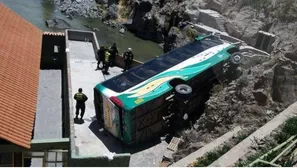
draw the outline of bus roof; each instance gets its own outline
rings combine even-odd
[[[106,81],[102,83],[103,86],[109,89],[119,93],[131,88],[144,81],[182,62],[208,49],[218,45],[223,44],[223,43],[218,37],[214,36],[204,36],[202,37],[196,38],[196,40],[184,46],[171,51],[149,61],[128,71]],[[125,85],[122,85],[124,80]],[[209,40],[204,40],[206,38]]]

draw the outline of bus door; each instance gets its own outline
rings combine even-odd
[[[122,132],[121,128],[122,120],[121,122],[122,117],[121,116],[121,112],[120,108],[119,108],[110,100],[107,97],[103,96],[103,100],[104,124],[105,129],[106,129],[116,137],[121,138],[122,136]]]

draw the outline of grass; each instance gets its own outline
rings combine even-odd
[[[218,149],[211,152],[208,152],[205,156],[198,158],[196,162],[193,165],[193,167],[206,167],[212,163],[216,160],[221,156],[227,152],[231,149],[231,147],[225,144],[224,146]]]
[[[297,134],[297,117],[293,117],[289,119],[282,125],[281,129],[278,134],[274,135],[273,140],[274,138],[275,142],[267,142],[267,143],[264,148],[260,151],[259,151],[252,155],[247,157],[246,160],[240,160],[236,165],[236,167],[245,167],[269,151],[274,148],[278,145],[284,142],[290,137]],[[265,157],[264,160],[270,161],[278,155],[282,150],[283,149],[289,145],[286,145],[281,149],[274,152]],[[292,166],[292,162],[289,158],[286,162],[282,163],[277,163],[280,164],[283,166]],[[268,166],[266,165],[260,164],[256,164],[253,166],[257,167],[264,166]]]
[[[232,145],[225,144],[221,147],[219,147],[213,151],[206,153],[205,156],[197,158],[197,162],[196,160],[192,165],[192,167],[206,167],[208,166],[218,159],[223,155],[229,151],[232,147],[236,145],[250,135],[250,133],[254,131],[255,130],[250,130],[250,131],[242,133],[242,132],[238,134],[238,135],[233,138],[233,141],[235,145],[230,146]]]

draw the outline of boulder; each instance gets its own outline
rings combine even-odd
[[[48,20],[45,21],[47,26],[47,27],[51,28],[66,29],[71,28],[71,25],[66,21],[62,19],[55,17],[55,18]]]
[[[297,87],[296,83],[297,77],[297,67],[296,62],[289,61],[285,61],[276,65],[274,72],[274,79],[273,77],[274,83],[273,81],[272,97],[274,101],[280,102],[286,105],[289,105],[293,103],[297,100],[297,91],[296,93]]]
[[[268,97],[266,91],[265,93],[264,89],[259,89],[255,91],[253,91],[253,95],[255,99],[258,103],[258,104],[263,105],[265,105],[267,101]]]
[[[118,8],[116,4],[113,4],[109,6],[107,11],[104,17],[104,20],[114,20],[118,18]]]
[[[244,7],[243,9],[238,12],[239,11],[234,11],[229,14],[228,18],[224,24],[227,33],[232,36],[236,38],[240,39],[244,41],[249,45],[254,46],[256,42],[256,40],[257,34],[259,30],[262,30],[265,25],[265,23],[259,20],[254,18],[252,20],[250,16],[254,15],[253,10],[249,7]]]
[[[214,10],[218,12],[222,12],[223,6],[223,2],[220,0],[211,0],[207,1],[207,7],[210,9]]]

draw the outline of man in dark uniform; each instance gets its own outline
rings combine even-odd
[[[123,71],[124,72],[127,70],[129,70],[131,66],[134,56],[132,52],[132,49],[130,48],[128,48],[128,51],[127,51],[123,54],[125,63],[125,67]]]
[[[85,103],[88,99],[88,97],[83,93],[82,92],[82,88],[79,88],[78,91],[79,92],[74,95],[74,99],[76,100],[76,117],[74,118],[78,119],[79,111],[80,110],[81,110],[81,114],[80,115],[82,120],[85,112]]]
[[[117,54],[118,56],[118,50],[116,44],[117,43],[112,43],[114,44],[110,47],[109,51],[110,49],[110,55],[111,53],[110,58],[110,67],[113,67],[115,64],[115,58]]]
[[[99,70],[104,68],[105,56],[105,47],[103,46],[101,46],[99,50],[97,52],[98,57],[97,68],[96,70]],[[101,69],[99,66],[102,61],[103,66]]]

